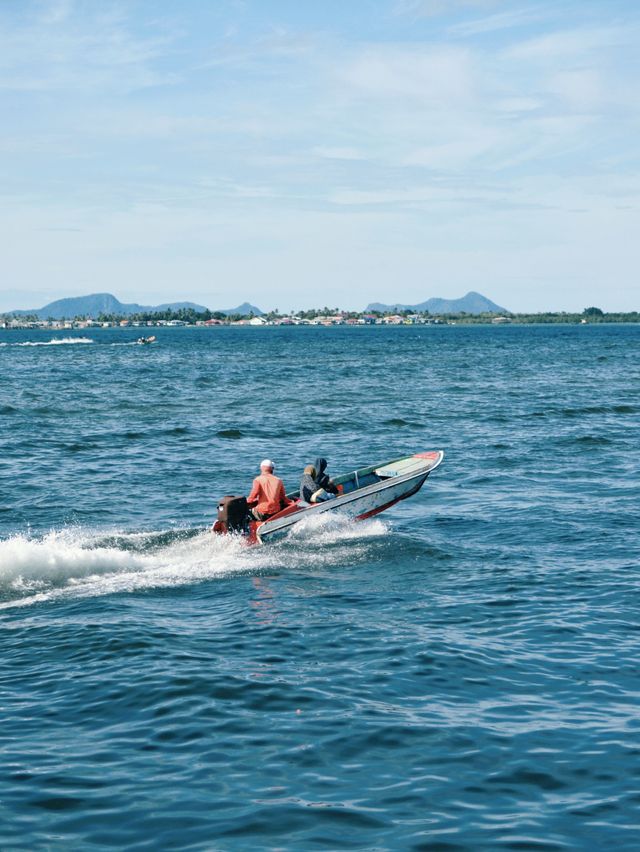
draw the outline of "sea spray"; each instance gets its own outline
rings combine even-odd
[[[33,347],[56,346],[78,344],[91,344],[95,342],[93,339],[85,337],[67,337],[63,338],[53,338],[48,341],[30,341],[5,344],[9,346],[26,347]]]
[[[292,528],[286,540],[290,542],[307,542],[311,545],[327,546],[336,543],[347,541],[381,537],[388,533],[390,529],[389,524],[377,518],[361,522],[356,522],[349,518],[336,514],[325,513],[303,519]]]
[[[4,599],[0,608],[39,602],[67,596],[93,596],[202,582],[241,572],[257,573],[308,564],[310,568],[338,564],[361,557],[364,551],[357,544],[382,536],[388,528],[379,520],[354,523],[342,517],[302,523],[300,531],[277,545],[251,546],[240,536],[217,536],[208,531],[115,532],[109,535],[76,528],[53,531],[40,538],[17,535],[0,542],[0,594]]]
[[[31,581],[57,586],[75,578],[143,567],[148,558],[113,547],[92,548],[87,533],[71,530],[53,531],[41,538],[33,538],[20,534],[0,542],[0,588],[9,588],[16,582],[24,583]]]

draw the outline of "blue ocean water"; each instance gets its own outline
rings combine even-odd
[[[0,332],[0,344],[0,846],[4,849],[355,849],[474,850],[637,849],[640,835],[640,635],[638,549],[640,442],[640,327],[604,326],[341,328],[235,328],[158,330],[154,346],[135,346],[136,331]],[[412,451],[445,449],[446,459],[417,496],[360,525],[329,521],[299,530],[281,544],[252,548],[207,533],[219,495],[247,492],[261,458],[271,456],[289,488],[296,485],[302,466],[322,453],[334,474]]]

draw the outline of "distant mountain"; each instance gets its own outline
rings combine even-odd
[[[399,304],[387,305],[380,303],[371,303],[367,306],[366,311],[378,311],[382,312],[402,310],[408,310],[420,312],[427,311],[431,314],[464,313],[474,314],[489,313],[509,313],[506,309],[498,305],[479,293],[471,291],[461,298],[449,300],[440,298],[432,298],[420,304],[408,305]]]
[[[102,314],[129,315],[142,312],[158,312],[170,309],[191,308],[200,312],[206,310],[206,308],[191,302],[180,302],[165,304],[155,307],[145,306],[137,304],[124,304],[111,294],[102,293],[85,296],[66,298],[54,301],[39,309],[15,310],[10,312],[17,316],[24,315],[35,315],[40,319],[70,319],[83,316],[95,318]]]
[[[247,316],[252,313],[255,316],[260,316],[264,314],[260,309],[246,302],[236,308],[228,309],[221,309],[220,312],[226,314],[227,316],[234,315],[238,315]]]
[[[54,301],[39,309],[17,310],[8,312],[16,316],[34,315],[43,320],[50,319],[72,319],[76,317],[83,317],[96,318],[101,314],[126,316],[138,313],[151,313],[169,310],[192,309],[200,313],[206,311],[207,307],[191,302],[183,302],[165,303],[154,307],[135,304],[124,304],[111,294],[103,293],[85,296],[66,298]],[[226,314],[240,314],[247,315],[252,312],[257,316],[262,314],[261,310],[247,303],[245,303],[237,308],[221,311]]]
[[[186,301],[186,302],[165,303],[156,307],[146,308],[143,307],[142,310],[158,312],[168,310],[192,309],[197,312],[203,312],[208,309],[204,306],[195,303]]]

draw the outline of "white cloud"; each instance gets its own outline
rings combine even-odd
[[[70,13],[71,7],[64,4],[52,4],[44,17],[30,19],[22,25],[6,26],[0,29],[0,89],[20,91],[44,91],[67,90],[74,92],[107,90],[113,88],[129,91],[163,83],[175,83],[176,75],[172,72],[160,72],[153,65],[170,51],[174,35],[156,25],[157,35],[136,36],[128,25],[127,20],[107,10],[91,16]]]
[[[199,69],[238,69],[245,73],[258,68],[266,62],[278,62],[294,63],[302,58],[312,56],[317,43],[311,37],[296,33],[275,32],[256,39],[248,43],[242,40],[236,41],[237,34],[228,37],[212,46],[208,57],[198,64]]]
[[[431,185],[425,186],[379,190],[363,190],[343,188],[330,193],[329,200],[334,204],[343,206],[396,205],[413,207],[417,206],[468,203],[472,194],[467,190],[455,187]]]
[[[315,146],[312,150],[312,154],[323,159],[329,159],[353,161],[363,160],[367,158],[362,150],[352,147],[324,146]]]
[[[524,113],[533,111],[541,108],[545,104],[540,98],[528,97],[519,97],[514,97],[500,98],[493,103],[493,108],[501,112],[512,113]]]
[[[559,61],[564,65],[579,58],[586,58],[612,47],[637,43],[638,29],[635,24],[629,27],[615,26],[572,29],[546,33],[541,36],[517,42],[504,50],[502,54],[504,58],[511,60],[539,61],[546,64],[551,64]]]
[[[397,14],[419,17],[434,17],[439,15],[450,14],[461,9],[491,9],[508,1],[506,0],[396,0],[395,10]]]
[[[552,173],[503,186],[488,187],[476,195],[463,185],[409,187],[403,190],[364,194],[345,190],[332,211],[235,207],[223,199],[196,209],[186,197],[181,205],[138,204],[119,211],[103,211],[71,205],[30,205],[16,198],[0,215],[0,227],[5,235],[4,264],[12,273],[13,289],[33,289],[33,281],[45,281],[50,297],[112,289],[125,300],[155,303],[182,296],[214,308],[233,304],[237,293],[262,307],[304,307],[315,303],[318,291],[339,306],[361,308],[371,300],[390,301],[389,286],[394,288],[394,297],[410,304],[437,295],[454,297],[474,288],[512,309],[579,309],[592,302],[608,309],[631,309],[638,304],[634,294],[637,253],[635,235],[640,224],[640,185],[609,176],[563,179]],[[0,309],[20,308],[21,301],[4,304]],[[28,307],[48,301],[48,297],[23,306]],[[71,230],[82,222],[82,234]],[[616,289],[604,290],[614,280]]]
[[[459,48],[425,44],[420,47],[401,45],[387,45],[372,46],[360,51],[339,70],[339,75],[346,84],[361,95],[376,98],[406,98],[425,104],[445,104],[458,103],[469,100],[474,89],[474,80],[471,57],[467,50]]]
[[[568,109],[576,111],[588,111],[598,109],[606,103],[607,93],[600,74],[592,68],[563,71],[551,76],[546,83],[547,90],[563,100]]]
[[[498,151],[490,167],[497,172],[503,172],[524,166],[535,171],[549,168],[548,163],[561,163],[563,158],[572,158],[573,162],[578,162],[577,158],[578,154],[588,150],[592,144],[593,129],[596,125],[596,119],[590,115],[578,115],[563,114],[559,115],[533,115],[520,120],[517,134],[512,137],[511,144]]]
[[[545,16],[542,10],[534,7],[530,8],[514,9],[485,17],[455,24],[449,27],[448,32],[455,36],[468,37],[508,29],[526,26],[532,23],[542,20]]]
[[[44,24],[57,24],[66,21],[70,16],[72,12],[74,4],[73,0],[47,0],[41,4],[41,11],[38,19]]]
[[[640,224],[635,174],[639,69],[632,52],[638,26],[601,13],[602,24],[557,31],[558,7],[453,0],[439,6],[444,21],[385,18],[386,33],[337,10],[333,31],[298,35],[293,28],[273,28],[267,3],[230,22],[227,5],[191,3],[175,6],[176,26],[145,18],[147,4],[66,4],[60,0],[19,15],[0,10],[0,84],[23,95],[0,91],[0,112],[9,117],[2,147],[5,193],[0,199],[0,224],[5,235],[4,268],[16,287],[46,280],[53,298],[61,288],[106,289],[117,279],[136,301],[163,301],[175,296],[176,281],[196,301],[217,306],[234,303],[228,294],[240,291],[260,306],[289,305],[291,293],[302,307],[318,288],[333,287],[333,301],[354,306],[385,295],[390,280],[415,283],[403,302],[485,288],[496,301],[518,308],[513,282],[542,293],[544,281],[570,276],[572,264],[596,286],[601,268],[629,288],[639,260],[631,226]],[[404,3],[407,15],[437,13],[437,2]],[[557,295],[551,287],[537,302],[542,309]]]
[[[504,144],[504,135],[498,127],[484,127],[476,125],[466,133],[462,132],[457,137],[440,144],[423,147],[413,151],[403,160],[405,165],[426,167],[436,170],[461,170],[471,165],[473,161],[486,154],[501,149]]]

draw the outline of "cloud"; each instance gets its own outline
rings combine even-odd
[[[192,281],[194,301],[203,301],[210,281],[279,299],[285,291],[306,302],[298,281],[334,286],[339,300],[355,278],[373,282],[363,301],[382,295],[391,276],[404,281],[436,274],[452,294],[482,267],[489,279],[507,287],[522,265],[532,264],[540,275],[569,269],[576,252],[609,260],[613,244],[622,251],[612,267],[620,281],[632,281],[635,242],[623,247],[617,229],[628,235],[638,218],[635,175],[638,101],[637,20],[617,2],[615,13],[589,6],[469,1],[369,4],[369,17],[336,7],[330,21],[311,4],[249,4],[238,12],[228,4],[174,3],[171,22],[159,17],[154,3],[33,2],[0,5],[0,109],[8,129],[1,144],[5,178],[0,214],[6,239],[6,275],[20,284],[50,279],[52,291],[70,281],[81,290],[89,279],[107,290],[110,280],[148,281],[174,298],[176,282]],[[232,303],[222,292],[216,304]]]
[[[593,68],[583,69],[567,70],[551,76],[547,81],[546,86],[547,90],[562,100],[571,111],[589,111],[596,110],[605,104],[607,96],[606,88],[600,74]]]
[[[617,26],[569,29],[551,32],[537,37],[516,42],[503,51],[503,57],[509,60],[530,61],[537,61],[549,64],[561,61],[563,65],[578,58],[592,57],[610,48],[637,43],[638,27],[634,24],[625,27]]]
[[[498,111],[508,113],[524,113],[539,109],[545,104],[540,97],[520,97],[516,96],[514,97],[499,98],[494,101],[493,108]]]
[[[73,0],[48,0],[48,2],[43,2],[39,18],[42,23],[46,25],[62,23],[70,17],[74,6]]]
[[[355,161],[367,159],[366,155],[362,150],[352,147],[315,146],[312,150],[312,154],[323,159]]]
[[[392,98],[401,97],[424,103],[439,104],[449,104],[469,99],[474,89],[471,57],[467,51],[459,48],[426,44],[419,47],[412,45],[385,45],[371,46],[360,51],[343,65],[339,73],[344,83],[363,96],[378,98]]]
[[[460,22],[449,27],[448,32],[454,36],[469,37],[509,29],[524,27],[544,19],[545,15],[540,8],[525,8],[523,9],[514,9],[473,20]]]
[[[363,190],[344,188],[330,193],[329,200],[334,204],[342,206],[384,206],[388,205],[406,207],[427,206],[476,203],[486,201],[487,191],[475,194],[467,188],[452,186],[440,186],[434,184],[401,188],[373,190]]]
[[[446,142],[441,144],[428,146],[412,151],[404,160],[404,165],[425,167],[435,170],[461,170],[466,168],[474,161],[488,153],[494,152],[502,146],[504,140],[504,136],[497,127],[493,128],[485,128],[475,127],[474,132]]]
[[[249,39],[242,38],[242,33],[234,29],[227,31],[224,38],[217,40],[210,50],[210,55],[197,66],[202,69],[209,68],[233,67],[246,71],[272,61],[293,63],[302,58],[313,56],[318,44],[318,38],[310,34],[292,31],[282,27],[272,27],[268,32]]]
[[[519,132],[510,140],[510,144],[497,151],[490,168],[497,173],[526,168],[530,171],[546,173],[550,169],[562,172],[568,165],[575,167],[593,143],[593,133],[598,121],[592,115],[547,115],[541,114],[521,118],[519,125]]]
[[[154,34],[136,35],[127,19],[107,6],[94,15],[75,13],[71,4],[52,3],[40,17],[32,17],[0,28],[0,90],[27,91],[92,91],[115,89],[128,91],[160,84],[175,82],[175,73],[157,70],[157,63],[169,53],[175,36],[157,20]]]
[[[489,9],[507,2],[507,0],[397,0],[395,7],[396,14],[417,17],[433,17],[453,13],[462,9]]]

